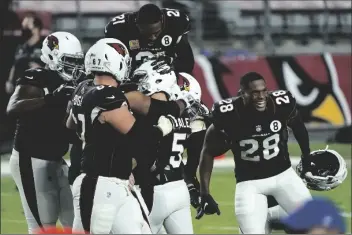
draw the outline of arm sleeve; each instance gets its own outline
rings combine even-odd
[[[205,138],[206,130],[201,130],[203,131],[196,132],[191,134],[188,140],[187,157],[187,162],[185,168],[185,174],[187,178],[192,178],[196,176],[197,169],[199,164],[201,151],[202,150],[204,138]]]
[[[176,48],[176,52],[177,56],[175,59],[174,64],[175,69],[177,73],[183,72],[187,73],[192,74],[192,73],[194,66],[194,57],[192,49],[189,43],[186,35],[183,35],[181,41],[177,44]]]
[[[113,110],[122,107],[120,106],[128,105],[126,98],[120,89],[115,87],[107,86],[100,86],[91,91],[92,92],[94,93],[92,97],[94,97],[92,101],[92,102],[96,103],[95,107],[96,106],[105,111]]]
[[[295,108],[288,121],[288,125],[292,130],[295,137],[300,147],[303,156],[306,156],[310,154],[310,150],[309,137],[308,132],[297,109]]]
[[[175,117],[181,116],[180,115],[180,109],[178,105],[175,101],[162,101],[155,99],[151,98],[151,102],[148,114],[147,115],[148,120],[150,120],[152,124],[153,123],[157,122],[160,116],[169,114]]]
[[[16,81],[16,85],[29,85],[34,86],[39,88],[43,88],[43,83],[40,70],[33,69],[29,69],[24,72],[22,76],[19,77]]]

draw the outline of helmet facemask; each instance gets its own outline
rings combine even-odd
[[[57,71],[65,80],[69,81],[78,79],[82,74],[84,69],[84,59],[83,54],[81,55],[77,55],[63,54],[58,60],[58,67]]]

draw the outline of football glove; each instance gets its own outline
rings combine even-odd
[[[302,164],[302,169],[300,177],[303,178],[305,176],[306,172],[312,171],[311,170],[313,166],[312,159],[313,158],[309,155],[311,154],[302,154],[301,158]]]
[[[196,209],[200,206],[200,198],[199,183],[196,177],[194,177],[194,179],[188,182],[187,183],[188,190],[190,195],[190,202],[192,206]]]
[[[75,90],[75,87],[71,85],[61,84],[57,89],[53,91],[53,93],[45,95],[44,98],[45,102],[49,104],[53,104],[62,103],[68,102],[72,95]]]
[[[171,66],[173,62],[173,58],[165,55],[159,55],[161,56],[157,56],[156,59],[157,62],[161,62],[166,64],[170,66]]]
[[[154,71],[155,71],[161,74],[166,74],[171,72],[174,68],[169,64],[164,61],[157,58],[153,58],[152,60],[154,60],[151,64],[152,67]]]
[[[179,127],[178,123],[176,119],[176,118],[171,115],[166,115],[168,116],[162,116],[158,119],[158,123],[157,127],[162,131],[164,137],[170,133],[174,130],[178,129]]]
[[[215,214],[220,215],[221,213],[219,209],[218,205],[215,200],[214,200],[210,194],[206,194],[201,196],[201,204],[197,211],[196,219],[198,219],[198,220],[202,218],[204,214],[208,215]]]

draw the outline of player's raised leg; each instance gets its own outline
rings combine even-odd
[[[311,199],[311,195],[310,192],[302,180],[293,169],[294,168],[289,168],[289,169],[275,177],[277,186],[272,194],[278,202],[281,207],[288,213],[294,210],[303,203],[307,200]]]
[[[267,219],[268,206],[267,201],[267,197],[259,192],[254,185],[251,184],[254,182],[247,181],[241,182],[236,184],[235,203],[235,213],[241,232],[245,234],[265,234],[265,226]]]

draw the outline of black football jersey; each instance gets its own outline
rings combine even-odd
[[[190,118],[186,114],[176,119],[180,127],[181,128],[164,137],[160,142],[157,155],[156,166],[157,167],[156,184],[162,184],[183,179],[182,169],[182,165],[183,154],[187,145],[187,141],[192,131],[190,124]]]
[[[14,141],[14,148],[25,155],[46,160],[60,160],[68,150],[69,144],[68,131],[65,125],[64,121],[66,114],[66,109],[67,103],[63,103],[59,105],[48,105],[46,104],[40,108],[29,112],[17,119],[17,123]],[[39,68],[25,71],[24,75],[17,80],[17,85],[28,85],[37,87],[43,90],[43,96],[47,94],[51,93],[61,85],[65,83],[65,81],[57,72],[50,70]]]
[[[127,13],[117,16],[111,20],[105,28],[105,38],[115,38],[121,40],[128,48],[132,58],[132,71],[143,62],[146,58],[155,56],[156,55],[166,55],[175,58],[177,54],[176,46],[180,41],[183,35],[188,33],[190,29],[190,22],[188,16],[184,13],[175,9],[161,9],[163,16],[163,29],[157,40],[152,44],[148,44],[148,41],[141,36],[136,25],[136,20],[137,12]]]
[[[128,179],[132,168],[132,158],[127,150],[129,145],[126,136],[120,133],[108,123],[102,123],[97,119],[102,112],[116,109],[129,104],[119,88],[101,85],[93,85],[90,79],[79,84],[75,91],[72,101],[72,110],[73,118],[77,126],[77,133],[80,137],[83,143],[82,166],[82,171],[91,176],[97,176],[116,177],[122,179]]]
[[[234,156],[236,167],[235,171],[237,182],[251,180],[266,178],[276,175],[288,169],[291,165],[287,146],[288,136],[287,122],[295,115],[296,101],[289,91],[279,90],[269,94],[266,111],[261,112],[257,111],[253,106],[245,106],[242,97],[236,97],[223,100],[214,104],[212,111],[212,117],[213,125],[218,129],[223,131],[227,135]]]

